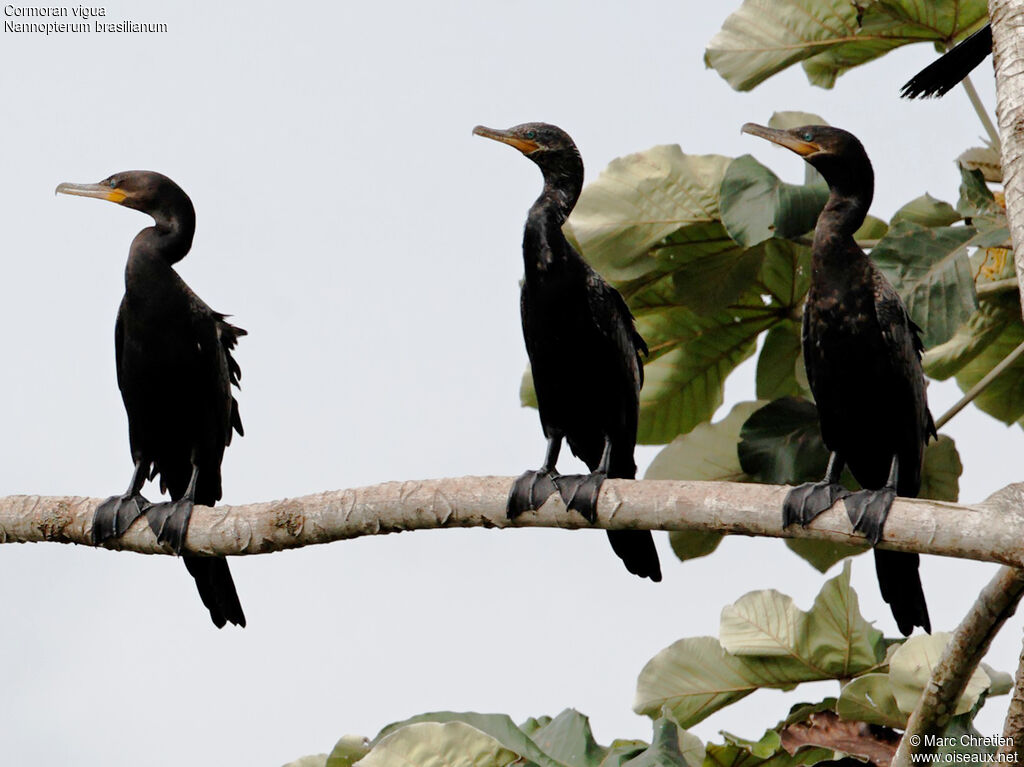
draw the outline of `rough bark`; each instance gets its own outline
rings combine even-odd
[[[568,512],[556,494],[540,511],[524,514],[513,522],[505,517],[505,504],[512,477],[468,477],[453,479],[406,481],[241,506],[195,507],[186,542],[188,552],[212,555],[243,555],[264,553],[362,536],[414,530],[459,527],[542,527],[572,529],[592,527],[578,514]],[[856,545],[864,540],[853,532],[841,502],[807,527],[782,529],[780,509],[787,488],[769,485],[709,482],[608,480],[601,491],[596,528],[613,529],[710,530],[731,534],[818,539]],[[975,507],[923,500],[897,499],[887,522],[882,548],[964,558],[1024,567],[1024,484],[1011,485]],[[69,497],[13,496],[0,499],[0,543],[55,541],[91,545],[90,532],[93,512],[100,499]],[[138,520],[121,539],[104,544],[111,548],[150,554],[171,553],[167,546],[159,545],[143,520]]]
[[[1019,76],[1024,72],[1024,5],[1017,0],[989,0],[989,10],[993,36],[993,59],[997,90],[997,114],[1000,136],[1004,187],[1010,231],[1013,244],[1016,271],[1020,290],[1024,297],[1024,160],[1024,77]]]

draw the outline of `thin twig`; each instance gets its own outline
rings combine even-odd
[[[936,430],[941,429],[945,424],[978,396],[1000,375],[1015,362],[1024,352],[1024,343],[1021,343],[974,386],[955,404],[935,422]]]
[[[986,131],[993,146],[998,148],[999,144],[999,135],[997,130],[982,102],[969,76],[967,76],[961,82],[975,111],[982,123]]]

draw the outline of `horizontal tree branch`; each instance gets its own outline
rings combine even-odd
[[[574,529],[591,527],[579,514],[567,511],[556,493],[538,512],[527,512],[512,522],[505,517],[506,499],[513,477],[467,477],[452,479],[402,481],[240,506],[195,507],[185,546],[190,553],[212,555],[252,555],[364,536],[424,529],[485,527],[490,528],[535,527]],[[607,480],[601,491],[596,529],[712,530],[729,534],[826,540],[849,544],[863,543],[863,538],[853,533],[841,501],[806,528],[781,528],[781,507],[787,488],[760,484],[650,480]],[[980,505],[968,506],[924,500],[897,499],[888,520],[881,548],[956,557],[1024,567],[1024,483],[1002,489]],[[91,545],[90,526],[99,499],[76,497],[11,496],[0,499],[0,543],[47,541]],[[159,544],[146,523],[139,519],[122,538],[103,544],[108,548],[151,554],[171,554],[169,547]]]

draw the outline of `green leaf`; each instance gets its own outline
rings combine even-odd
[[[702,767],[704,756],[704,748],[699,739],[684,730],[680,730],[672,719],[663,716],[654,722],[654,734],[652,744],[641,753],[625,763],[625,767]]]
[[[481,714],[473,712],[433,712],[418,715],[406,720],[388,725],[380,732],[371,744],[374,748],[390,736],[410,726],[426,723],[446,724],[451,723],[462,723],[489,736],[506,748],[527,759],[540,767],[565,767],[546,754],[505,714]],[[358,762],[363,767],[364,762]]]
[[[791,598],[774,590],[762,590],[746,594],[733,604],[722,609],[720,627],[720,642],[725,651],[737,656],[780,657],[791,657],[797,653],[803,635],[806,631],[807,614],[796,607]]]
[[[663,269],[662,260],[671,260],[671,253],[660,253],[652,249],[670,235],[686,227],[711,223],[719,220],[718,205],[719,188],[731,158],[714,155],[685,155],[677,145],[666,145],[613,160],[597,179],[586,186],[567,224],[587,260],[605,277],[615,282],[632,280]]]
[[[634,711],[653,717],[661,715],[664,708],[682,727],[690,727],[719,709],[761,688],[790,689],[800,682],[834,678],[848,678],[878,667],[882,650],[881,635],[859,615],[856,596],[849,584],[849,566],[839,576],[828,582],[807,614],[796,609],[786,597],[775,592],[757,592],[745,596],[723,614],[722,644],[710,637],[685,638],[664,649],[646,664],[638,679]],[[751,654],[735,655],[724,650],[723,643]]]
[[[905,728],[908,716],[898,708],[887,673],[872,673],[856,678],[843,687],[835,711],[844,719],[858,721],[900,729]]]
[[[1001,337],[1006,336],[1010,339],[1000,345],[1004,348],[1014,348],[1013,340],[1020,334],[1016,327],[1020,325],[1020,303],[1016,294],[1000,294],[979,302],[979,308],[948,342],[927,351],[922,359],[927,376],[940,380],[944,380],[958,373],[984,353]],[[974,369],[987,372],[1001,359],[997,353],[986,355]]]
[[[929,683],[931,675],[951,637],[950,633],[938,632],[931,635],[916,635],[909,638],[893,653],[889,663],[889,679],[895,699],[900,710],[909,715],[914,709],[924,689]],[[976,704],[979,696],[990,687],[990,679],[983,669],[977,668],[969,680],[957,704],[954,714],[958,715],[970,711]]]
[[[951,225],[961,220],[962,216],[948,203],[938,200],[927,193],[902,206],[892,217],[891,223],[896,224],[902,221],[906,221],[927,227],[942,227]]]
[[[855,4],[846,0],[744,0],[742,6],[727,18],[722,28],[710,42],[705,53],[705,64],[715,69],[735,90],[749,90],[776,73],[802,61],[809,81],[822,87],[832,87],[837,76],[849,69],[883,55],[893,48],[909,43],[929,40],[948,42],[964,35],[983,23],[987,16],[985,0],[964,0],[958,3],[919,3],[912,0],[889,0]]]
[[[813,230],[819,214],[828,198],[828,188],[823,186],[794,185],[783,182],[771,171],[748,154],[735,160],[729,165],[722,182],[720,205],[722,221],[731,238],[743,246],[750,247],[773,237],[794,238]]]
[[[785,544],[791,551],[806,561],[819,572],[824,573],[837,563],[849,557],[863,554],[867,549],[862,547],[817,540],[786,538]]]
[[[962,466],[955,443],[951,438],[941,434],[937,440],[929,443],[924,452],[921,487],[917,497],[943,501],[956,502],[959,495],[959,478],[962,472]]]
[[[318,754],[316,755],[307,755],[288,763],[283,767],[325,767],[327,756],[326,754]]]
[[[338,740],[327,759],[324,767],[350,767],[369,752],[370,748],[369,742],[366,738],[356,735],[346,735]]]
[[[854,232],[854,239],[858,241],[867,240],[878,240],[884,237],[888,231],[889,225],[883,220],[871,215],[867,215],[863,224]]]
[[[1005,213],[986,184],[983,173],[979,170],[971,170],[961,166],[961,174],[960,197],[956,207],[958,212],[965,217],[973,218],[977,217],[992,218],[1005,217]]]
[[[737,455],[740,427],[761,402],[737,403],[727,417],[716,423],[700,424],[687,434],[677,437],[654,458],[645,475],[646,479],[697,480],[708,481],[748,481],[740,466]],[[683,561],[708,555],[716,549],[724,536],[720,533],[700,530],[688,531],[673,531],[669,535],[671,545],[678,558]]]
[[[995,753],[998,747],[991,736],[986,737],[973,727],[971,714],[965,714],[953,718],[941,735],[941,745],[935,751],[937,764],[973,763],[984,764],[990,761],[984,757],[990,756]]]
[[[587,717],[572,709],[566,709],[546,725],[532,733],[531,738],[547,755],[567,767],[596,767],[603,759],[607,751],[594,741]]]
[[[800,324],[794,320],[788,320],[777,325],[767,332],[757,363],[756,380],[756,393],[759,400],[773,400],[785,397],[800,397],[810,400],[810,394],[802,352]]]
[[[519,761],[520,755],[504,747],[493,737],[461,721],[450,721],[445,723],[433,722],[423,722],[407,725],[390,734],[377,743],[365,757],[358,763],[360,767],[393,767],[400,764],[417,765],[430,765],[434,767],[504,767]]]
[[[998,671],[994,669],[986,663],[981,663],[980,665],[990,679],[990,686],[987,692],[987,696],[996,696],[1009,694],[1012,690],[1014,685],[1014,681],[1012,676],[1006,672]]]
[[[738,456],[743,471],[762,482],[770,484],[794,484],[818,480],[824,475],[829,456],[821,437],[817,411],[814,403],[792,397],[786,397],[765,405],[750,416],[741,429]]]
[[[911,316],[923,330],[922,339],[927,347],[943,343],[951,338],[977,307],[977,297],[965,244],[976,232],[970,227],[924,227],[907,219],[893,224],[888,233],[871,252],[872,261],[883,271],[903,298]]]
[[[775,129],[786,130],[807,125],[830,125],[827,121],[817,114],[798,111],[778,111],[773,113],[767,125]],[[805,185],[822,187],[827,190],[827,183],[818,171],[808,163],[804,163]]]

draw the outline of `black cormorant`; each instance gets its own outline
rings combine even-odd
[[[150,214],[156,223],[138,233],[131,244],[125,272],[125,291],[114,326],[117,379],[127,413],[134,470],[129,488],[123,496],[113,496],[99,506],[94,516],[93,536],[97,543],[122,535],[137,517],[144,514],[159,539],[181,554],[194,502],[211,507],[222,495],[220,467],[225,447],[231,442],[232,432],[244,433],[230,385],[238,385],[240,370],[230,351],[245,331],[226,322],[225,316],[212,310],[187,286],[172,267],[190,251],[195,227],[195,213],[191,200],[175,182],[153,171],[131,171],[114,174],[97,184],[59,184],[56,192],[111,201]],[[225,558],[184,555],[183,559],[216,626],[221,627],[228,621],[243,627],[246,621]],[[157,475],[173,501],[151,505],[140,493],[144,482]]]
[[[807,523],[842,497],[855,528],[877,545],[894,496],[915,497],[920,489],[924,445],[936,431],[928,409],[920,357],[923,349],[919,333],[898,294],[854,240],[854,232],[862,225],[873,196],[873,170],[861,142],[847,131],[825,126],[805,126],[788,130],[777,130],[747,123],[742,130],[793,150],[819,171],[829,185],[830,196],[817,221],[813,239],[811,281],[803,314],[802,344],[810,387],[817,405],[823,439],[831,454],[825,481],[793,488],[785,500],[782,524]],[[930,632],[930,623],[919,575],[919,555],[875,549],[876,568],[883,597],[889,604],[902,634],[909,635],[917,625]],[[845,463],[864,490],[851,494],[837,483]]]
[[[635,478],[636,468],[633,456],[637,430],[639,393],[644,377],[640,355],[648,350],[621,295],[598,275],[569,244],[561,229],[576,203],[583,185],[583,164],[573,140],[562,130],[546,123],[527,123],[503,131],[476,126],[474,134],[512,145],[540,167],[544,180],[544,190],[528,212],[523,243],[525,278],[521,293],[521,316],[543,430],[548,442],[544,463],[539,471],[528,471],[518,478],[511,490],[507,508],[510,519],[524,511],[538,508],[558,489],[570,509],[577,509],[589,522],[595,522],[598,493],[604,478]],[[661,574],[658,556],[650,531],[608,531],[611,546],[630,572],[659,582]],[[555,465],[564,436],[574,454],[584,461],[593,473],[584,477],[558,476]]]
[[[988,24],[966,38],[919,72],[901,88],[901,96],[909,98],[941,97],[963,80],[991,53],[993,44],[991,26]]]

